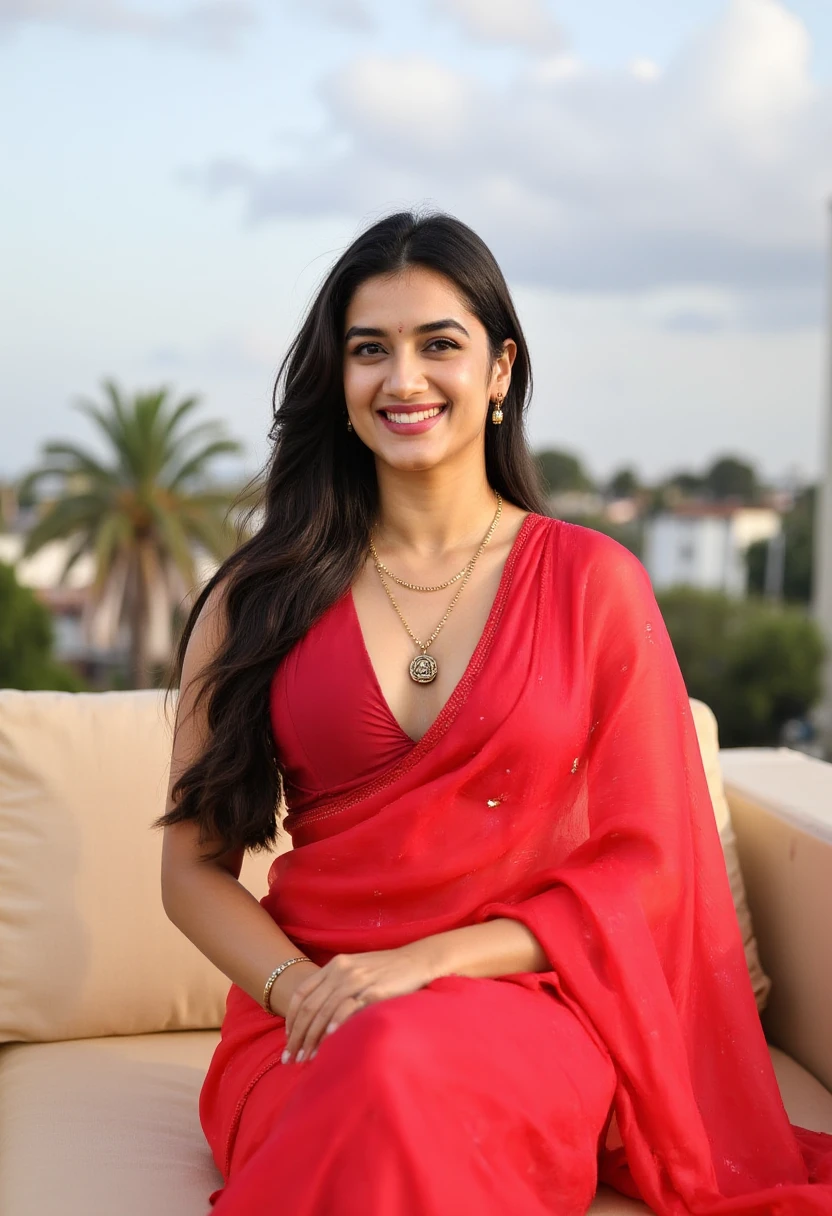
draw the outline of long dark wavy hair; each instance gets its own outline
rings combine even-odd
[[[545,513],[538,471],[526,441],[525,420],[532,384],[529,354],[505,279],[488,247],[471,228],[450,214],[406,212],[389,215],[367,228],[343,252],[325,278],[281,364],[274,387],[271,454],[262,473],[262,524],[217,570],[191,607],[172,664],[169,695],[180,685],[184,657],[193,627],[210,593],[221,582],[227,628],[224,643],[200,675],[197,703],[207,696],[208,741],[201,754],[180,776],[171,790],[173,808],[154,822],[155,828],[190,820],[199,823],[200,846],[211,840],[220,844],[203,857],[214,860],[228,850],[271,848],[275,843],[284,785],[270,726],[269,689],[276,667],[311,626],[351,585],[367,556],[369,537],[378,512],[378,488],[373,452],[347,427],[343,372],[343,336],[346,311],[354,292],[366,279],[420,266],[442,274],[452,283],[487,332],[492,362],[498,358],[508,337],[518,345],[500,427],[486,426],[485,461],[488,484],[521,509]]]

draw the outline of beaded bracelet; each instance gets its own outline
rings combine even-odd
[[[278,966],[269,976],[265,984],[263,998],[263,1006],[266,1012],[276,1016],[270,1006],[269,1002],[271,989],[275,981],[284,969],[294,963],[302,961],[313,961],[303,956],[289,959]]]

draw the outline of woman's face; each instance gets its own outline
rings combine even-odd
[[[485,327],[465,306],[452,282],[434,271],[414,265],[393,276],[377,276],[364,281],[353,295],[345,316],[344,385],[348,414],[357,435],[384,463],[401,470],[425,470],[461,454],[466,449],[484,452],[483,427],[491,425],[489,401],[499,393],[506,394],[516,350],[514,340],[506,339],[504,353],[492,364]]]

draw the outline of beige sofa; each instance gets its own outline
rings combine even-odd
[[[160,694],[153,692],[106,694],[26,693],[0,690],[0,1149],[0,1211],[6,1216],[206,1216],[210,1192],[221,1184],[198,1123],[197,1096],[218,1035],[228,983],[165,918],[159,892],[160,833],[148,829],[164,803],[170,742]],[[724,843],[730,845],[732,820],[766,977],[754,964],[750,928],[745,932],[760,1003],[769,994],[763,1019],[790,1118],[803,1126],[832,1132],[832,766],[783,750],[718,752],[715,720],[706,705],[691,703]],[[592,1210],[599,1213],[643,1212],[647,1209],[601,1187]],[[248,858],[242,878],[257,895],[264,893],[270,857]],[[743,900],[741,876],[734,870],[735,898]],[[723,795],[720,770],[724,773],[731,819]]]

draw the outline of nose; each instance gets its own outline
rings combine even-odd
[[[406,345],[402,345],[394,354],[388,365],[388,370],[384,385],[384,391],[389,396],[404,400],[409,396],[424,392],[427,385],[427,381],[421,369],[418,355]]]

